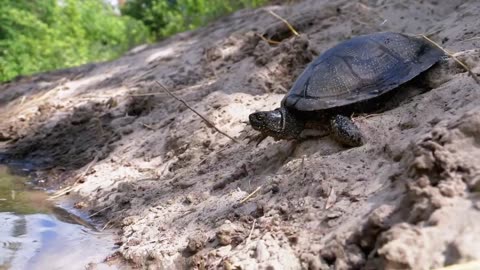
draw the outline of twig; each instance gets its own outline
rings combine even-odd
[[[143,178],[136,180],[135,181],[135,182],[146,181],[157,181],[160,179],[157,177],[151,177],[149,178]]]
[[[450,57],[465,69],[472,77],[474,79],[476,83],[480,85],[480,81],[477,77],[466,64],[456,58],[453,54],[449,52],[438,44],[426,36],[422,34],[419,35],[421,36],[428,41],[440,49],[446,54]]]
[[[114,205],[111,205],[107,206],[94,213],[90,215],[89,214],[89,218],[91,218],[108,209],[112,207]]]
[[[256,219],[254,219],[252,225],[251,229],[245,243],[245,247],[247,247],[253,233],[256,223]]]
[[[479,40],[480,38],[480,37],[471,37],[473,38],[469,38],[462,41],[466,41]]]
[[[299,36],[299,34],[289,22],[285,19],[280,16],[274,12],[270,10],[268,10],[269,13],[278,19],[285,23],[290,30],[295,36]]]
[[[67,194],[68,193],[72,190],[73,190],[73,186],[72,186],[65,188],[59,191],[60,192],[48,198],[48,200],[53,200],[58,198],[62,196]]]
[[[73,188],[89,171],[92,166],[97,163],[98,160],[100,155],[100,152],[97,152],[97,153],[93,160],[89,163],[87,167],[81,174],[76,176],[76,180],[71,186],[61,190],[57,192],[58,193],[54,195],[49,198],[49,200],[53,200],[69,193]]]
[[[146,128],[150,130],[154,130],[156,129],[152,126],[142,122],[140,124]]]
[[[150,93],[142,93],[134,94],[130,93],[124,94],[106,95],[86,96],[81,97],[77,97],[76,100],[88,100],[86,101],[93,99],[107,99],[117,97],[138,97],[151,96],[164,95],[164,92],[152,92]]]
[[[334,188],[335,187],[331,186],[327,199],[325,203],[325,205],[324,209],[326,209],[326,210],[332,207],[335,203],[337,198],[335,192]]]
[[[105,224],[102,228],[101,231],[103,231],[108,227],[106,226],[110,225],[110,223],[114,220],[110,220],[106,223]]]
[[[239,202],[239,204],[241,204],[245,202],[258,192],[261,188],[261,186],[258,187],[251,193]]]
[[[206,122],[209,127],[213,128],[218,132],[223,135],[227,137],[236,143],[240,143],[237,140],[225,133],[216,127],[213,123],[198,112],[189,105],[186,101],[181,98],[176,96],[161,83],[158,81],[154,81],[158,84],[171,96],[182,103],[188,108],[196,114]]]
[[[264,36],[257,33],[254,34],[266,42],[270,44],[280,44],[281,42],[265,38]]]
[[[92,162],[89,163],[87,167],[83,172],[81,175],[77,176],[77,179],[75,183],[73,184],[77,184],[80,180],[82,178],[88,173],[92,166],[96,164],[97,163],[100,156],[100,152],[97,151],[97,153],[92,161]]]

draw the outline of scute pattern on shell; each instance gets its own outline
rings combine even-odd
[[[298,78],[291,89],[282,102],[282,106],[293,108],[300,111],[313,111],[334,108],[373,98],[385,93],[410,80],[436,63],[444,54],[442,50],[420,37],[390,32],[384,32],[356,37],[341,43],[325,52],[311,63]]]

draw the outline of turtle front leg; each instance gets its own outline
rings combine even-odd
[[[335,140],[344,145],[355,147],[363,145],[363,137],[360,130],[354,123],[350,118],[342,115],[337,115],[330,120],[330,122],[332,135]]]

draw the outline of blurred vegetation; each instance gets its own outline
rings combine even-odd
[[[116,13],[106,0],[1,0],[0,11],[0,82],[10,80],[16,76],[80,65],[91,62],[109,60],[117,57],[135,45],[160,39],[182,31],[189,30],[205,24],[215,18],[245,7],[256,7],[262,4],[267,0],[126,0],[121,10],[121,15]]]
[[[129,48],[148,39],[148,29],[140,22],[127,16],[119,16],[115,14],[111,6],[106,4],[101,0],[34,0],[2,0],[0,7],[0,81],[5,81],[19,75],[74,66],[94,61],[101,61],[111,59],[118,56]]]
[[[242,8],[253,8],[264,4],[267,0],[127,0],[121,9],[122,13],[142,21],[150,30],[153,38],[158,39],[164,38],[176,33],[194,29],[211,21],[214,19]]]

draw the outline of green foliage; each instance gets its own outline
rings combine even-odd
[[[26,74],[78,65],[94,61],[108,60],[118,56],[134,45],[147,41],[149,35],[148,30],[141,22],[127,16],[116,15],[110,6],[106,5],[102,0],[34,0],[2,0],[0,7],[0,81],[5,81],[21,74]]]
[[[127,0],[126,4],[122,7],[122,14],[128,15],[142,21],[150,30],[155,38],[163,38],[182,31],[194,29],[205,24],[213,19],[232,12],[238,9],[248,7],[256,7],[266,2],[266,0]]]
[[[218,17],[246,7],[256,7],[262,4],[267,0],[128,0],[122,9],[122,16],[115,14],[111,7],[101,0],[1,0],[0,11],[0,82],[9,80],[17,76],[79,65],[94,61],[100,61],[109,60],[117,57],[130,48],[140,43],[169,36],[175,33],[196,28]]]

